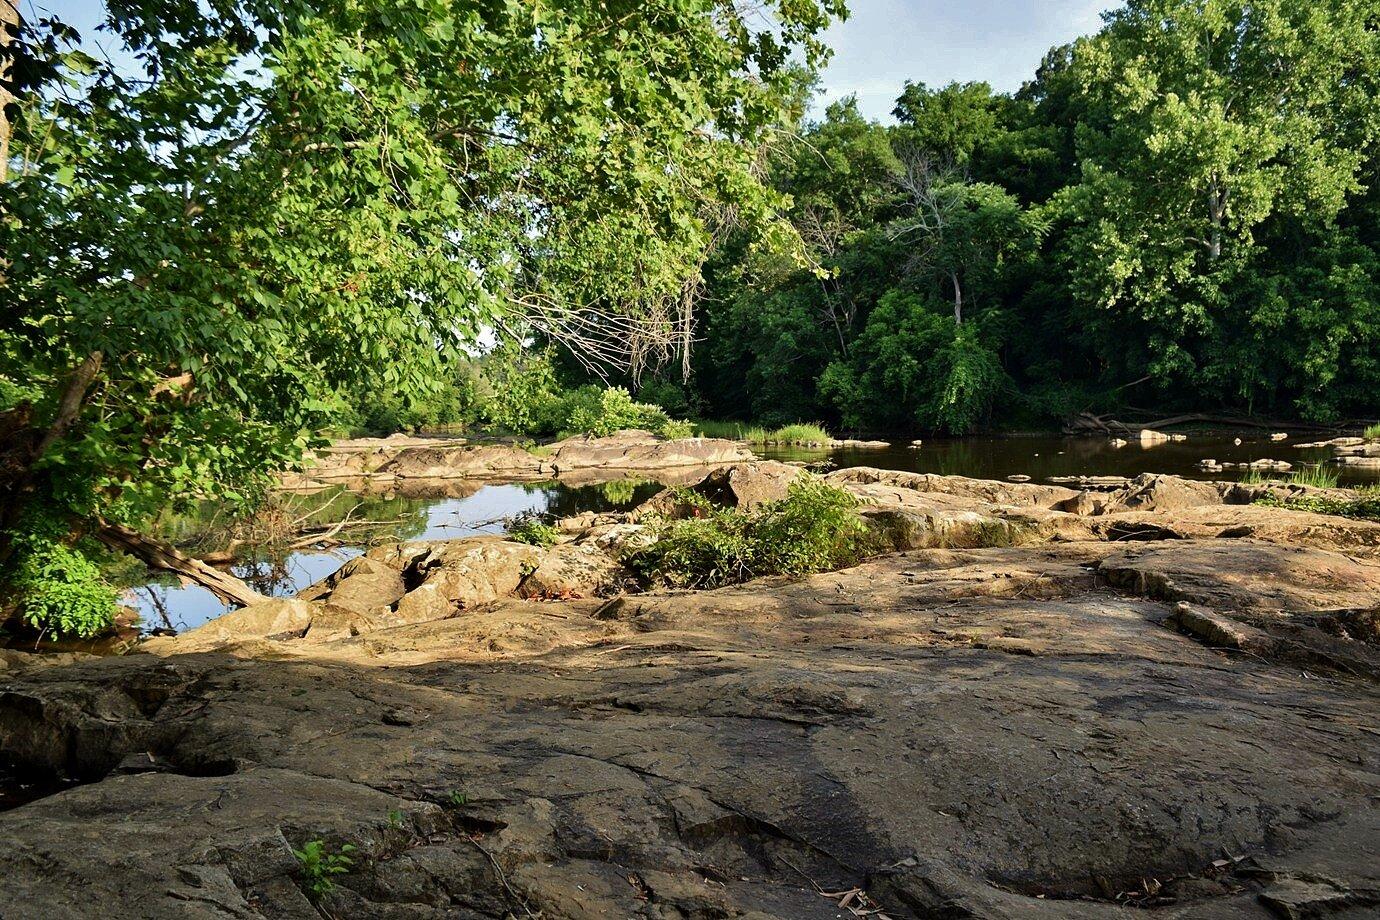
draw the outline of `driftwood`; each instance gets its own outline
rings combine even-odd
[[[1137,422],[1126,422],[1083,411],[1067,421],[1064,427],[1065,434],[1080,434],[1091,433],[1120,434],[1145,429],[1155,430],[1182,424],[1202,424],[1226,426],[1233,428],[1251,428],[1274,431],[1290,429],[1298,430],[1329,431],[1340,430],[1340,426],[1312,424],[1295,421],[1283,421],[1198,413],[1186,414]]]
[[[241,580],[185,555],[167,543],[141,534],[122,525],[102,521],[96,536],[101,542],[110,547],[134,555],[153,568],[175,573],[210,590],[223,600],[243,606],[251,605],[268,599]]]

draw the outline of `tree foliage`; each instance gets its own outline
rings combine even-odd
[[[756,148],[795,92],[791,54],[812,66],[824,52],[816,37],[841,8],[839,0],[769,3],[769,17],[751,18],[728,0],[590,0],[483,2],[352,0],[108,0],[103,43],[118,50],[113,64],[59,22],[29,21],[5,46],[9,175],[0,185],[0,292],[0,368],[5,516],[0,525],[0,574],[17,572],[36,506],[67,520],[71,534],[95,530],[103,519],[138,524],[169,503],[205,497],[248,501],[328,422],[341,392],[428,393],[482,330],[537,328],[597,359],[632,362],[672,340],[703,260],[727,216],[769,238],[782,197],[755,177]]]
[[[796,152],[770,158],[772,182],[796,198],[791,214],[825,277],[800,271],[787,261],[746,252],[715,266],[696,378],[710,413],[767,422],[816,417],[851,428],[968,431],[985,424],[1047,424],[1078,410],[1133,404],[1334,420],[1376,414],[1380,380],[1380,162],[1375,150],[1380,117],[1380,9],[1374,1],[1132,0],[1109,15],[1101,32],[1050,52],[1031,81],[1015,94],[998,94],[985,84],[906,85],[895,106],[893,127],[867,122],[845,101],[801,126]]]

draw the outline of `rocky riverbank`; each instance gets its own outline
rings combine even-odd
[[[463,438],[408,437],[403,435],[337,441],[308,458],[304,471],[284,476],[283,487],[293,490],[311,490],[334,484],[385,489],[451,481],[532,481],[559,477],[568,480],[607,478],[610,473],[646,474],[666,472],[668,481],[694,481],[694,469],[753,460],[754,456],[744,443],[714,438],[662,439],[647,431],[626,430],[607,437],[576,436],[546,445],[521,445],[514,443],[473,442]]]
[[[562,541],[547,549],[491,538],[380,547],[297,599],[260,604],[122,658],[63,663],[7,652],[0,675],[0,745],[22,766],[70,773],[83,784],[0,814],[0,916],[88,917],[119,908],[135,917],[318,917],[291,849],[312,840],[358,848],[319,908],[332,917],[870,917],[1115,918],[1141,906],[1175,918],[1364,917],[1380,911],[1380,524],[1249,504],[1270,489],[1151,476],[1090,490],[850,468],[827,477],[867,502],[864,513],[898,550],[855,568],[794,581],[773,578],[710,592],[625,595],[618,555],[643,534],[642,512],[568,520]],[[746,506],[779,496],[798,469],[754,462],[720,470],[696,487],[718,500]]]

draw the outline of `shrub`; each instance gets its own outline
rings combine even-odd
[[[764,435],[765,440],[769,443],[792,445],[827,445],[831,439],[830,433],[819,423],[796,423],[779,428]]]
[[[1380,423],[1376,423],[1368,426],[1364,429],[1363,436],[1364,437],[1369,440],[1380,440]]]
[[[658,406],[636,402],[627,390],[620,387],[602,388],[590,385],[569,392],[562,398],[560,407],[557,411],[559,429],[570,432],[606,436],[625,429],[644,429],[668,438],[691,436],[693,429],[689,423],[672,419]]]
[[[766,575],[799,575],[839,568],[858,562],[866,552],[868,528],[856,512],[856,501],[850,494],[815,479],[802,477],[791,484],[787,497],[749,512],[716,508],[694,492],[677,495],[689,516],[661,522],[653,544],[633,554],[626,562],[646,583],[689,588],[716,587]]]
[[[17,608],[23,622],[36,630],[86,638],[108,629],[113,624],[118,594],[92,560],[78,548],[60,539],[61,527],[50,522],[30,518],[14,540],[14,555],[3,580],[12,596],[17,599]]]
[[[510,540],[544,548],[554,545],[560,537],[560,531],[555,527],[544,523],[540,516],[534,513],[529,512],[510,519],[507,536]]]

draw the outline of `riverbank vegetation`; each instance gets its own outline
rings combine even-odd
[[[748,510],[718,507],[694,491],[680,490],[668,501],[678,512],[655,523],[652,543],[624,560],[649,585],[678,588],[712,588],[769,575],[801,575],[841,568],[858,563],[870,550],[870,530],[857,512],[857,501],[849,493],[814,479],[802,477],[791,483],[786,498]]]

